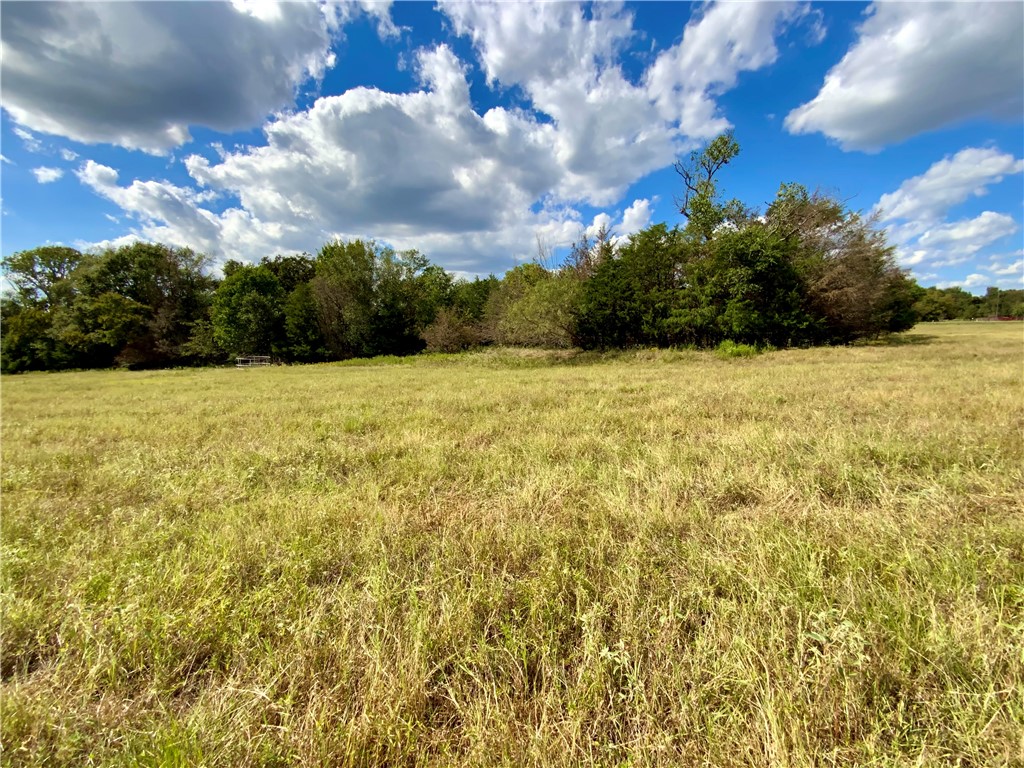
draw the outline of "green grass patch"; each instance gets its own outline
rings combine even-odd
[[[743,358],[756,356],[764,351],[755,346],[746,344],[739,343],[729,340],[724,340],[716,347],[715,351],[718,356],[725,359],[734,358]]]

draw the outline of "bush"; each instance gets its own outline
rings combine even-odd
[[[718,356],[726,359],[731,358],[753,357],[759,354],[763,351],[752,345],[737,343],[730,340],[724,340],[716,347],[715,351]]]
[[[477,324],[464,318],[456,310],[449,308],[442,308],[438,313],[434,321],[422,331],[421,337],[426,345],[426,352],[445,352],[450,353],[463,351],[482,342],[482,336]]]
[[[512,303],[498,323],[498,340],[503,344],[549,348],[567,348],[572,346],[572,335],[573,313],[578,294],[578,282],[564,275],[557,275],[541,281],[527,290],[524,295]]]

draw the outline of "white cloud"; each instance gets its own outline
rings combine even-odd
[[[922,251],[926,256],[931,256],[929,263],[929,267],[936,268],[952,266],[956,266],[970,262],[975,261],[975,254],[977,249],[964,252],[950,254],[936,258],[934,253],[926,250]]]
[[[1019,226],[1011,216],[990,211],[986,211],[974,218],[945,224],[931,228],[918,239],[919,244],[928,248],[955,248],[959,253],[972,254],[992,243],[1017,231]]]
[[[238,255],[250,259],[269,254],[262,248],[275,243],[287,243],[289,235],[297,234],[278,224],[265,223],[234,207],[218,214],[202,207],[199,195],[195,190],[159,181],[134,181],[127,187],[118,185],[119,175],[115,169],[89,160],[76,173],[79,179],[101,196],[115,203],[139,223],[131,236],[188,247],[212,256]],[[286,250],[302,250],[301,246],[293,248],[282,247]]]
[[[733,87],[740,72],[757,70],[774,63],[778,55],[774,38],[780,27],[806,15],[809,8],[792,2],[775,3],[721,3],[709,6],[699,19],[688,24],[681,43],[660,54],[645,79],[663,117],[680,120],[684,130],[691,135],[710,137],[731,126],[719,113],[713,97]],[[818,18],[812,15],[812,23]]]
[[[615,229],[615,233],[622,236],[628,236],[646,228],[650,222],[651,218],[653,212],[651,208],[651,200],[645,198],[636,200],[624,211],[622,221]]]
[[[1024,106],[1024,5],[1019,2],[987,2],[939,3],[881,2],[872,4],[854,45],[827,75],[817,97],[790,112],[784,124],[791,133],[821,132],[838,141],[844,149],[875,150],[918,134],[975,117],[1018,119]]]
[[[897,249],[897,260],[902,267],[912,267],[920,265],[929,256],[928,250],[920,249],[909,251],[902,249]]]
[[[964,287],[971,288],[981,287],[984,286],[990,282],[990,278],[985,275],[977,273],[971,273],[961,280],[950,283],[946,287],[953,285],[960,285]]]
[[[493,109],[481,117],[473,111],[462,65],[445,45],[436,49],[418,53],[418,72],[428,88],[410,94],[393,94],[362,88],[319,100],[307,111],[282,117],[266,126],[268,145],[225,154],[218,164],[194,154],[184,161],[190,174],[203,186],[237,195],[246,211],[263,220],[287,222],[306,229],[321,224],[330,231],[375,233],[395,239],[419,234],[489,232],[507,225],[558,182],[558,168],[544,137],[552,128],[505,109]]]
[[[601,212],[594,216],[591,224],[584,229],[584,233],[588,238],[593,239],[599,236],[602,231],[607,232],[611,232],[613,228],[613,219],[607,212]]]
[[[46,184],[54,182],[63,176],[64,171],[60,168],[48,167],[38,167],[31,170],[39,184]]]
[[[886,226],[889,239],[897,245],[897,259],[904,267],[914,267],[926,263],[933,268],[959,265],[974,261],[978,252],[999,240],[1015,233],[1020,228],[1014,218],[1008,214],[985,211],[973,218],[951,221],[947,219],[950,211],[970,198],[984,196],[990,187],[1003,181],[1006,176],[1024,171],[1024,162],[994,148],[966,148],[936,162],[923,174],[905,180],[896,191],[882,195],[873,211]]]
[[[1019,260],[1007,266],[996,266],[991,269],[991,273],[1002,276],[1019,276],[1024,275],[1024,260]]]
[[[68,162],[72,162],[78,158],[78,154],[70,149],[65,148],[60,150],[60,154],[63,159]]]
[[[883,195],[874,209],[887,220],[904,219],[935,219],[943,217],[951,208],[973,196],[985,195],[988,186],[1001,182],[1005,176],[1024,172],[1024,161],[994,148],[965,148],[952,157],[948,156],[932,165],[925,173],[907,180],[894,192]]]
[[[15,164],[10,159],[5,156],[1,154],[0,155],[0,163],[5,164]]]
[[[17,126],[13,129],[14,134],[20,138],[26,150],[33,153],[39,153],[42,149],[42,145],[38,138],[29,131]]]
[[[119,173],[114,169],[91,160],[88,160],[76,173],[80,180],[97,191],[100,191],[117,185]]]
[[[1022,277],[1015,276],[1009,277],[979,273],[971,273],[962,278],[938,282],[935,287],[941,288],[960,287],[968,289],[980,289],[989,287],[1010,288],[1022,288]]]
[[[443,5],[457,32],[470,37],[484,73],[496,89],[514,89],[522,106],[477,111],[471,100],[466,65],[445,45],[418,51],[412,63],[423,89],[399,94],[364,87],[317,99],[308,110],[279,114],[265,125],[266,146],[215,147],[209,158],[194,154],[183,161],[198,190],[151,180],[120,186],[115,170],[87,163],[78,174],[84,183],[131,214],[141,234],[191,246],[220,258],[254,258],[276,252],[313,249],[331,236],[373,236],[400,248],[417,247],[448,268],[475,273],[501,270],[535,253],[537,236],[553,246],[567,245],[588,227],[574,205],[615,206],[631,184],[649,172],[671,164],[680,150],[728,125],[716,106],[716,97],[735,84],[738,73],[768,65],[778,56],[773,37],[784,25],[806,17],[806,7],[792,4],[708,6],[680,31],[683,37],[632,82],[617,61],[634,34],[632,15],[615,4],[593,4],[587,12],[571,3]],[[650,221],[652,200],[635,200],[622,214],[615,232],[628,233]],[[214,196],[237,200],[237,207],[217,213],[209,205]]]
[[[376,20],[378,36],[382,39],[400,37],[401,31],[394,23],[391,17],[390,10],[393,0],[358,0],[358,6],[363,12]]]
[[[335,60],[330,46],[340,26],[358,7],[353,5],[239,0],[234,3],[13,3],[5,6],[2,29],[4,108],[22,127],[90,143],[103,142],[160,153],[190,140],[190,124],[228,131],[258,125],[270,112],[292,105],[296,89],[308,79],[319,79]],[[382,20],[387,16],[387,4],[369,4]]]
[[[1014,234],[1019,230],[1019,226],[1012,216],[991,211],[984,211],[976,217],[954,221],[929,221],[912,230],[889,226],[888,231],[889,239],[897,245],[896,255],[898,262],[905,267],[913,267],[926,263],[933,268],[959,265],[977,261],[979,252],[1002,239]]]
[[[681,150],[693,146],[693,139],[709,138],[731,126],[720,112],[714,98],[735,85],[739,72],[760,69],[778,58],[774,38],[783,26],[807,15],[807,7],[796,3],[714,4],[697,13],[682,31],[682,41],[662,52],[636,83],[630,82],[617,62],[620,51],[630,43],[634,35],[632,15],[615,3],[591,5],[590,17],[575,3],[451,3],[441,3],[442,10],[452,19],[456,33],[469,36],[489,82],[523,90],[534,109],[550,117],[555,127],[551,135],[557,161],[564,171],[555,193],[567,199],[585,199],[596,205],[612,204],[635,179],[671,163]]]
[[[124,246],[129,246],[139,241],[148,241],[145,236],[133,233],[114,238],[97,241],[76,240],[71,245],[82,253],[86,252],[95,253],[107,250],[114,250]]]

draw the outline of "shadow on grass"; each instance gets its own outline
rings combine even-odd
[[[370,358],[356,358],[328,363],[333,366],[344,367],[419,366],[472,365],[488,368],[509,369],[529,369],[602,365],[621,362],[644,363],[673,363],[706,359],[708,355],[717,353],[714,348],[701,349],[681,346],[664,348],[642,347],[600,350],[523,348],[517,347],[488,347],[456,353],[425,352],[406,356],[387,355]],[[852,342],[851,347],[885,347],[930,344],[940,340],[938,336],[920,333],[903,333]],[[715,357],[723,357],[720,350]]]
[[[896,334],[891,334],[875,339],[871,339],[861,340],[853,343],[852,346],[865,347],[883,347],[913,345],[924,345],[934,343],[939,340],[939,337],[931,334],[917,333],[910,334],[906,333],[900,333]]]

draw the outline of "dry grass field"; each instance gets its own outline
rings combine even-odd
[[[931,324],[887,344],[775,352],[739,360],[693,351],[642,351],[609,355],[501,351],[344,365],[27,375],[2,380],[2,763],[8,765],[632,766],[1023,765],[1024,754],[1024,328],[1019,324]]]

